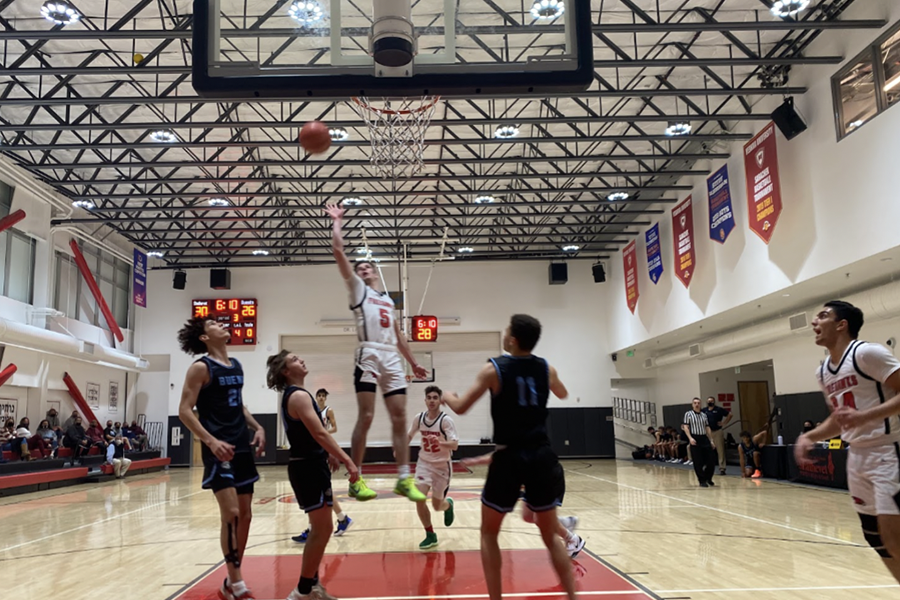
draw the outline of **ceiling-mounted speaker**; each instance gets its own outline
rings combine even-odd
[[[603,264],[599,262],[592,265],[592,270],[593,278],[595,283],[606,283],[606,278],[605,268]]]
[[[794,99],[790,97],[785,99],[784,103],[776,109],[771,115],[774,122],[787,140],[791,140],[807,129],[807,125],[794,107]]]
[[[210,269],[210,288],[218,290],[230,290],[231,282],[230,270],[226,269]]]
[[[186,287],[186,272],[182,271],[175,271],[173,279],[173,288],[177,290],[184,290]]]
[[[566,283],[568,278],[567,269],[567,263],[551,263],[549,266],[549,285],[561,285]]]

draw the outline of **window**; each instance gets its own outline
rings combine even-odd
[[[900,23],[898,23],[853,60],[832,78],[832,87],[835,105],[837,133],[839,139],[845,137],[900,100]]]
[[[54,301],[55,308],[71,318],[109,330],[109,326],[102,314],[97,303],[80,273],[73,258],[63,252],[56,252],[56,295]],[[131,265],[107,253],[86,245],[81,248],[85,259],[118,325],[127,329],[130,304]]]
[[[0,295],[9,297],[24,303],[32,304],[33,298],[35,255],[36,241],[12,228],[0,233]],[[10,214],[13,191],[12,187],[0,182],[0,218]]]

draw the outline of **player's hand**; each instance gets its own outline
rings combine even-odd
[[[808,465],[812,462],[808,455],[814,446],[814,442],[806,435],[802,435],[796,439],[794,450],[794,455],[796,463],[800,466]]]
[[[835,411],[833,414],[840,425],[842,429],[850,429],[861,426],[870,420],[867,416],[867,411],[862,411],[844,406]]]
[[[328,464],[331,472],[334,473],[340,468],[342,464],[340,460],[330,455],[328,457]]]
[[[417,379],[422,380],[428,379],[429,374],[427,370],[423,367],[419,365],[413,365],[413,373]]]
[[[328,215],[335,221],[340,221],[343,219],[345,212],[344,208],[339,204],[334,204],[330,205],[326,205],[325,210]]]
[[[348,472],[349,478],[350,483],[356,483],[359,479],[359,471],[357,467],[351,459],[344,463],[344,464]]]
[[[219,461],[224,462],[232,460],[234,456],[234,447],[233,445],[217,439],[215,439],[208,445],[211,451]]]
[[[712,440],[710,440],[710,445],[712,449],[715,449],[716,447],[715,442]]]
[[[254,436],[251,442],[251,446],[256,446],[256,456],[259,457],[263,456],[265,452],[266,440],[264,431],[261,427],[255,431]]]
[[[697,444],[696,440],[693,438],[691,438],[690,441],[690,445],[692,446],[696,446]]]

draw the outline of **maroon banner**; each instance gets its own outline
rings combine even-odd
[[[626,296],[627,306],[634,315],[639,296],[637,273],[636,244],[633,240],[623,249],[623,258]]]
[[[782,210],[775,129],[774,123],[770,123],[744,146],[749,225],[750,229],[760,237],[766,244],[770,242],[774,229]]]
[[[692,199],[689,195],[683,202],[675,206],[672,211],[675,271],[676,275],[686,288],[689,286],[695,267],[696,260],[695,256],[692,207]]]

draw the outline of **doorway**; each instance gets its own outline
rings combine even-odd
[[[753,435],[767,426],[769,417],[769,387],[767,381],[738,381],[739,397],[744,425]]]

